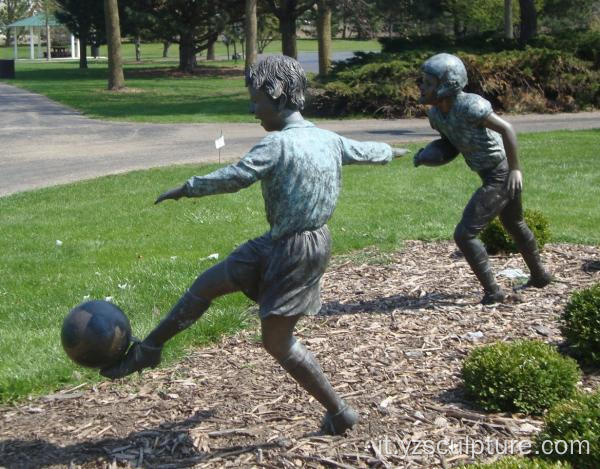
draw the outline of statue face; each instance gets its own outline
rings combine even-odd
[[[436,104],[438,101],[437,93],[437,89],[439,84],[437,78],[432,75],[423,72],[420,80],[419,81],[419,87],[421,95],[419,101],[422,104]]]
[[[255,113],[255,118],[260,120],[261,125],[267,132],[281,130],[284,126],[284,121],[278,108],[277,103],[270,98],[266,93],[261,90],[256,90],[253,86],[248,86],[251,102],[251,112]]]

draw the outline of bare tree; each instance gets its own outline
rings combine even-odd
[[[506,39],[512,39],[514,38],[512,18],[513,14],[513,9],[512,0],[504,0],[504,31]]]
[[[257,59],[257,0],[246,0],[245,7],[245,32],[246,50],[245,65],[246,71]]]
[[[332,12],[331,5],[329,0],[318,0],[317,5],[318,10],[317,17],[318,48],[319,62],[319,75],[326,76],[329,72],[331,64],[331,24]]]
[[[122,62],[121,51],[121,42],[118,6],[117,0],[104,0],[104,4],[106,25],[106,31],[108,50],[108,61],[109,69],[108,90],[121,90],[125,85]]]
[[[316,0],[268,0],[267,4],[272,13],[279,19],[280,29],[282,40],[282,54],[295,58],[297,58],[296,29],[296,21],[299,16],[314,5]]]

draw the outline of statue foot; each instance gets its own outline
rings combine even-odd
[[[125,356],[121,361],[114,365],[100,370],[101,375],[111,379],[116,379],[121,378],[146,368],[154,368],[160,363],[162,347],[156,347],[148,345],[138,341],[133,343]]]
[[[347,430],[352,428],[357,423],[359,419],[358,413],[348,406],[345,406],[342,410],[335,414],[331,414],[330,412],[326,412],[321,426],[322,432],[332,435],[343,435]]]
[[[489,292],[485,291],[484,295],[480,303],[484,305],[489,305],[497,303],[502,303],[506,300],[506,296],[502,289],[499,289],[493,292]]]
[[[552,282],[553,278],[551,274],[545,271],[542,275],[538,276],[531,276],[529,280],[524,287],[529,287],[542,288],[548,285]]]

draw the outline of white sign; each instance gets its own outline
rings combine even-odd
[[[225,146],[225,144],[224,135],[222,135],[217,139],[215,141],[215,145],[216,149],[219,149]]]

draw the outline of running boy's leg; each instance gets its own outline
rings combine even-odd
[[[489,261],[487,252],[483,244],[477,237],[481,231],[502,209],[507,201],[507,196],[501,183],[496,182],[492,184],[486,183],[475,192],[464,210],[462,218],[454,231],[454,239],[457,245],[462,252],[484,290],[483,304],[489,304],[504,301],[505,295],[497,283]]]
[[[358,414],[345,403],[334,390],[312,353],[305,348],[293,335],[295,325],[301,316],[299,315],[285,317],[272,315],[261,319],[262,338],[264,347],[299,384],[311,395],[326,408],[327,412],[323,424],[323,431],[334,434],[342,434],[348,429],[355,425],[358,420]]]
[[[510,234],[530,271],[531,276],[528,285],[541,288],[547,285],[551,282],[551,276],[544,267],[541,261],[537,245],[536,239],[524,220],[521,199],[521,195],[517,194],[514,198],[510,200],[504,209],[500,212],[499,217],[507,232]]]

